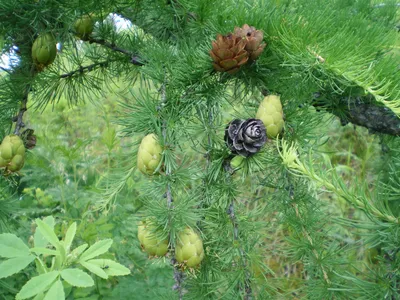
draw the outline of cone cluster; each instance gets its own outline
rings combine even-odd
[[[49,33],[45,33],[39,35],[34,42],[32,46],[32,58],[38,70],[43,70],[47,66],[51,64],[55,59],[57,53],[56,42],[55,38],[54,38],[53,34]]]
[[[179,233],[178,232],[175,251],[175,255],[177,262],[191,268],[199,265],[204,257],[204,252],[202,240],[199,234],[189,227],[187,227]],[[142,249],[150,256],[154,256],[161,257],[166,255],[168,251],[168,247],[169,243],[167,239],[160,239],[155,232],[155,227],[153,222],[149,219],[145,219],[140,222],[138,226],[138,238],[141,244]]]
[[[233,33],[225,35],[218,34],[216,40],[212,42],[212,47],[210,54],[213,60],[213,66],[216,71],[223,72],[227,72],[230,74],[236,73],[242,65],[255,60],[261,55],[266,45],[263,41],[263,32],[255,29],[255,27],[246,24],[241,27],[242,28],[236,27]]]
[[[161,161],[162,155],[162,148],[158,141],[157,135],[153,134],[149,134],[142,139],[138,152],[137,157],[137,166],[139,170],[143,173],[147,175],[153,175]]]
[[[6,171],[15,172],[19,171],[23,167],[25,158],[25,148],[22,140],[19,136],[15,135],[10,135],[5,137],[0,145],[0,168],[6,168]]]
[[[280,100],[280,96],[274,95],[267,95],[261,103],[257,112],[256,118],[261,120],[264,124],[266,128],[268,138],[274,138],[282,132],[284,124],[284,119],[282,105]]]

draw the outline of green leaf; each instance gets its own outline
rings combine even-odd
[[[60,246],[59,240],[54,232],[53,228],[52,228],[47,224],[41,220],[40,219],[36,219],[36,223],[38,227],[39,230],[45,239],[56,248],[59,248]]]
[[[63,300],[65,299],[65,295],[63,286],[60,279],[56,280],[49,290],[43,300]]]
[[[130,270],[124,266],[112,260],[108,259],[93,259],[86,262],[91,264],[99,266],[107,275],[112,276],[121,276],[130,274]]]
[[[44,293],[39,293],[32,299],[35,300],[43,300],[44,298]]]
[[[78,258],[81,254],[88,246],[87,244],[84,244],[79,246],[72,251],[70,255],[67,256],[66,261],[69,265],[70,264],[77,260]]]
[[[84,252],[80,258],[80,261],[86,261],[90,259],[98,256],[108,251],[108,250],[111,246],[113,242],[112,239],[106,239],[97,242],[90,247],[89,249]]]
[[[19,238],[16,235],[7,233],[2,233],[4,234],[0,234],[0,256],[3,257],[8,258],[12,258],[22,256],[28,256],[30,255],[29,251],[29,247]]]
[[[41,230],[36,230],[34,236],[34,246],[40,248],[44,248],[47,246],[49,242],[47,240],[40,231]],[[43,218],[43,222],[47,224],[54,231],[55,221],[54,217],[50,216]]]
[[[27,256],[22,256],[13,258],[6,260],[1,263],[0,264],[0,278],[4,278],[14,274],[20,271],[26,267],[35,259],[35,255],[29,255]]]
[[[20,291],[16,296],[16,300],[30,298],[48,289],[57,278],[59,276],[59,272],[57,271],[51,271],[53,272],[46,273],[32,278],[24,285]]]
[[[46,248],[38,248],[34,247],[36,248],[31,248],[30,251],[35,253],[37,254],[48,255],[52,255],[57,256],[55,255],[60,255],[59,251]]]
[[[74,257],[79,257],[80,254],[84,251],[85,251],[88,246],[88,244],[84,244],[82,245],[81,245],[74,249],[71,253],[71,255],[76,256]]]
[[[108,276],[104,270],[99,265],[91,263],[90,261],[83,261],[79,263],[88,270],[98,276],[104,279],[108,279]]]
[[[76,222],[75,222],[71,224],[66,233],[65,239],[64,246],[67,252],[68,252],[70,248],[72,243],[75,236],[77,227]]]
[[[61,270],[61,275],[64,280],[73,286],[82,287],[89,287],[94,285],[94,282],[90,275],[79,269],[66,269],[62,271]]]

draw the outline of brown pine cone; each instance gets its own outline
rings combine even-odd
[[[218,34],[216,40],[212,42],[212,48],[210,52],[213,62],[214,69],[220,72],[227,72],[233,74],[237,72],[242,65],[248,61],[248,52],[244,49],[246,45],[246,40],[233,34],[229,34],[225,36]]]
[[[262,43],[263,39],[263,32],[259,30],[256,30],[256,28],[252,26],[246,24],[241,27],[242,28],[236,27],[235,28],[234,33],[235,35],[240,37],[246,41],[246,45],[244,49],[248,52],[249,52],[249,59],[254,61],[255,60],[260,56],[264,49],[266,45],[265,43]]]

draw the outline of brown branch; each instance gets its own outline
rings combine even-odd
[[[338,102],[337,99],[320,99],[326,96],[316,92],[313,97],[313,102],[312,104],[317,110],[324,109],[328,112],[333,114],[339,117],[343,126],[350,123],[364,127],[375,133],[382,133],[394,136],[400,136],[400,119],[395,113],[385,106],[378,106],[374,101],[374,97],[371,95],[360,97],[341,97]]]
[[[13,121],[17,123],[16,124],[14,132],[15,135],[19,135],[22,128],[26,127],[25,126],[23,119],[24,114],[27,110],[27,106],[28,96],[32,85],[28,84],[25,89],[24,95],[21,101],[21,105],[17,116],[14,117]]]
[[[20,108],[18,114],[13,118],[13,122],[17,123],[16,124],[14,132],[15,135],[19,135],[21,130],[21,129],[25,127],[25,125],[23,121],[23,117],[25,113],[27,110],[27,105],[29,93],[31,90],[32,85],[30,81],[25,87],[24,93],[21,102]],[[36,73],[34,64],[32,66],[30,72],[31,76],[33,77]]]

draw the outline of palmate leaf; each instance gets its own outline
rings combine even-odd
[[[26,267],[35,259],[35,255],[30,255],[26,256],[21,256],[13,258],[11,258],[0,263],[0,278],[4,278],[12,275],[22,270]]]
[[[108,250],[111,246],[113,242],[113,240],[111,239],[107,239],[96,242],[95,244],[94,244],[81,255],[80,260],[81,261],[86,261],[90,259],[98,256],[108,251]]]
[[[71,285],[73,286],[82,287],[89,287],[94,285],[94,282],[90,275],[79,269],[66,269],[64,270],[60,273],[63,279]]]
[[[32,278],[24,285],[20,291],[16,296],[16,300],[30,298],[42,292],[47,290],[53,283],[57,278],[59,276],[59,272],[57,271],[51,271],[53,272],[46,273]]]
[[[30,254],[28,246],[19,238],[13,234],[5,233],[4,234],[0,234],[0,256],[3,257],[8,258],[12,258],[22,256],[29,256]]]

